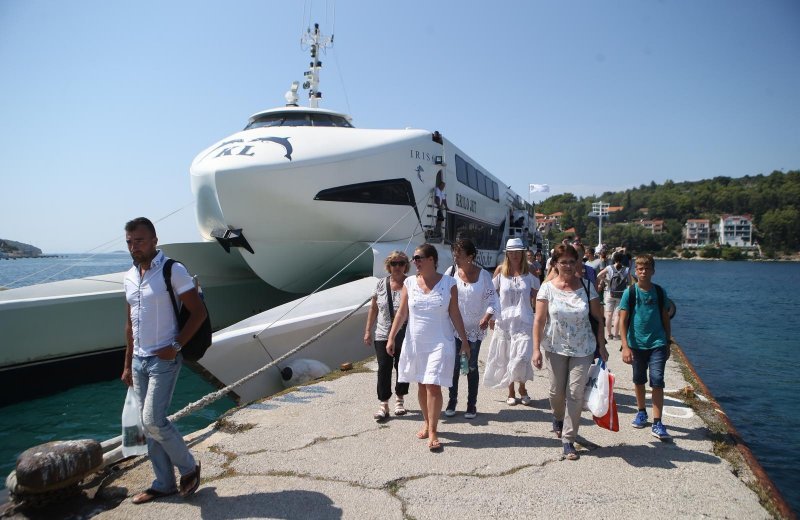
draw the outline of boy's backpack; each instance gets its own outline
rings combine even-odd
[[[628,300],[627,304],[628,308],[627,322],[632,323],[637,301],[637,296],[636,285],[632,285],[628,293]],[[662,287],[655,283],[652,285],[656,288],[659,313],[663,320],[663,311],[665,303],[665,295]],[[668,311],[670,321],[674,316],[676,312],[676,307],[672,301]],[[664,323],[664,327],[666,331],[666,326]]]
[[[621,298],[628,285],[628,269],[623,267],[619,270],[617,270],[613,267],[611,268],[613,273],[608,284],[608,288],[613,298]]]
[[[201,359],[212,342],[212,331],[209,313],[204,301],[203,302],[207,314],[206,318],[194,335],[181,349],[185,359],[192,361],[196,361]],[[179,307],[174,294],[171,282],[172,267],[176,260],[172,259],[168,259],[165,263],[163,269],[163,274],[166,285],[178,323],[179,331],[189,319],[190,313],[183,305]],[[203,298],[202,290],[198,288],[202,300]]]

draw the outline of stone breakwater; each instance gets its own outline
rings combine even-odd
[[[757,480],[733,450],[724,450],[724,436],[710,414],[696,413],[707,403],[699,393],[688,390],[684,367],[672,357],[667,364],[664,420],[675,440],[663,443],[650,435],[649,429],[640,430],[629,427],[636,410],[629,368],[619,360],[618,342],[612,342],[610,367],[617,377],[615,393],[619,409],[620,432],[611,432],[595,426],[588,412],[583,413],[577,445],[581,458],[577,461],[561,460],[561,443],[551,431],[547,377],[542,370],[528,386],[532,406],[507,406],[505,391],[480,388],[476,419],[465,420],[466,383],[461,383],[458,415],[439,421],[443,453],[431,453],[415,435],[421,424],[414,384],[405,402],[410,414],[378,424],[371,418],[376,408],[374,363],[370,361],[339,377],[317,382],[231,411],[214,425],[186,437],[203,468],[202,485],[189,501],[174,496],[144,505],[132,505],[129,497],[150,485],[153,473],[146,458],[125,462],[96,489],[96,498],[75,504],[69,514],[80,508],[100,518],[162,517],[175,518],[218,518],[265,517],[288,518],[515,518],[656,517],[769,518],[778,511]]]

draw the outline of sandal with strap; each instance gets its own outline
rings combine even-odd
[[[443,447],[441,443],[438,439],[432,439],[428,444],[429,451],[434,452],[439,452],[443,450]]]
[[[198,462],[193,472],[180,478],[180,495],[185,498],[186,498],[194,494],[199,487],[200,483],[200,477],[201,467],[200,462]]]
[[[384,405],[381,405],[381,406],[377,412],[373,415],[374,420],[377,422],[381,422],[385,420],[389,417],[388,406]]]
[[[404,400],[399,398],[396,401],[394,412],[395,416],[401,416],[406,415],[407,411],[404,406]]]
[[[132,498],[132,503],[137,505],[146,503],[152,501],[156,499],[165,497],[170,496],[176,494],[179,490],[175,490],[168,492],[163,492],[156,490],[152,488],[149,488],[144,491],[138,494]]]
[[[580,457],[575,448],[573,443],[563,443],[563,451],[562,460],[564,459],[574,461],[579,459]]]

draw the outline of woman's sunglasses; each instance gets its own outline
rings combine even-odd
[[[425,258],[429,258],[425,256],[415,255],[412,258],[413,261],[420,261]]]
[[[408,263],[405,261],[392,261],[388,263],[390,263],[390,266],[397,267],[404,266]]]

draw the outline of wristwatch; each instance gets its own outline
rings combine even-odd
[[[180,352],[182,348],[182,346],[176,339],[171,345],[173,349],[175,349],[176,352]]]

